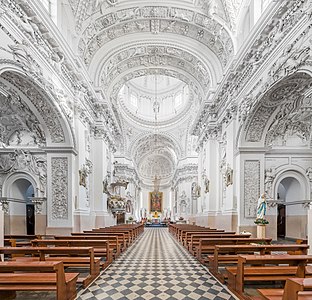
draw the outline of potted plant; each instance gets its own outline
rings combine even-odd
[[[257,218],[254,222],[255,224],[260,225],[265,225],[270,224],[268,223],[270,222],[265,219],[261,218]]]

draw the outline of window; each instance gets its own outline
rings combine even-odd
[[[182,94],[180,91],[175,97],[174,103],[174,107],[176,108],[182,105]]]
[[[139,106],[138,105],[137,97],[136,96],[132,94],[130,97],[130,104],[135,107]]]

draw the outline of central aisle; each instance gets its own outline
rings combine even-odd
[[[181,246],[180,246],[168,232],[168,228],[146,228],[141,237],[106,270],[101,275],[98,280],[80,294],[79,300],[92,299],[202,299],[213,299],[217,300],[226,299],[236,299],[194,258]]]

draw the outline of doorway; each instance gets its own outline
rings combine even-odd
[[[10,203],[9,228],[9,234],[35,234],[35,214],[34,205],[31,201],[31,199],[34,195],[34,188],[31,182],[27,179],[23,178],[19,178],[12,183],[10,189],[10,197],[13,201]]]
[[[286,217],[286,206],[283,204],[278,204],[278,209],[277,207],[278,212],[277,219],[277,237],[280,238],[285,238],[286,232],[286,221],[285,223]]]
[[[304,187],[298,179],[294,177],[290,176],[281,180],[278,186],[277,195],[277,199],[279,203],[277,207],[277,238],[289,238],[293,239],[304,238],[306,234],[306,228],[307,224],[306,213],[302,205],[295,204],[295,202],[304,199]]]
[[[125,213],[120,213],[116,215],[117,221],[117,225],[121,224],[125,224]]]

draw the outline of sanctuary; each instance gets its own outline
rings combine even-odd
[[[177,221],[237,232],[248,232],[256,236],[257,203],[260,196],[265,193],[266,235],[276,240],[280,238],[312,240],[312,152],[311,148],[312,102],[312,0],[275,1],[271,0],[141,0],[0,0],[0,186],[1,228],[8,234],[27,234],[58,235],[127,223],[139,223],[150,218],[152,222]]]

